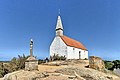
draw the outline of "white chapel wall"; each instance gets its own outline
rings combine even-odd
[[[67,47],[67,53],[68,51],[67,59],[83,59],[87,58],[88,60],[88,51],[76,48],[68,46]]]
[[[53,41],[50,47],[50,56],[54,56],[52,55],[57,54],[60,56],[67,56],[67,46],[59,36],[56,36]]]
[[[88,59],[88,51],[84,50],[81,50],[81,59]]]
[[[85,58],[88,59],[88,51],[85,51]]]
[[[79,59],[79,51],[81,50],[78,49],[73,47],[67,46],[67,50],[68,54],[67,59]]]

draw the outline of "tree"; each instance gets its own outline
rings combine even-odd
[[[120,60],[115,60],[113,61],[104,61],[105,65],[105,68],[109,70],[114,70],[116,67],[116,69],[119,68],[120,70]]]
[[[113,66],[114,64],[110,61],[104,61],[105,65],[105,68],[109,70],[113,70]]]

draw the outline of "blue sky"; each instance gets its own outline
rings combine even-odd
[[[89,55],[93,55],[98,56],[104,59],[109,60],[120,59],[120,0],[0,0],[0,60],[9,60],[13,57],[15,57],[18,55],[23,55],[21,54],[29,55],[29,44],[30,38],[33,38],[34,42],[34,55],[38,57],[39,58],[44,58],[49,56],[49,47],[51,43],[55,36],[55,29],[58,13],[58,9],[62,10],[61,11],[61,15],[60,13],[63,23],[64,31],[64,35],[68,36],[83,43],[89,51]]]

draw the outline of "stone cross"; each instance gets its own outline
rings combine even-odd
[[[25,70],[30,71],[34,70],[38,70],[38,61],[33,55],[33,40],[31,38],[30,43],[30,58],[29,56],[25,63]]]
[[[33,40],[31,38],[30,43],[30,57],[33,57]]]

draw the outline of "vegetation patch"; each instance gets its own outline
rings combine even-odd
[[[56,56],[55,54],[52,56],[50,56],[50,61],[58,61],[56,60],[60,61],[58,60],[64,60],[62,61],[66,60],[66,57],[64,56],[60,56],[57,54]]]
[[[115,69],[119,68],[120,70],[120,60],[108,61],[105,60],[104,62],[105,64],[105,68],[109,70],[113,70],[112,71]]]
[[[18,58],[14,57],[14,58],[10,60],[12,61],[6,62],[0,62],[0,78],[3,77],[4,77],[4,75],[9,73],[12,72],[22,69],[26,68],[25,67],[25,63],[26,59],[30,56],[25,56],[23,53],[23,56],[18,55]]]

